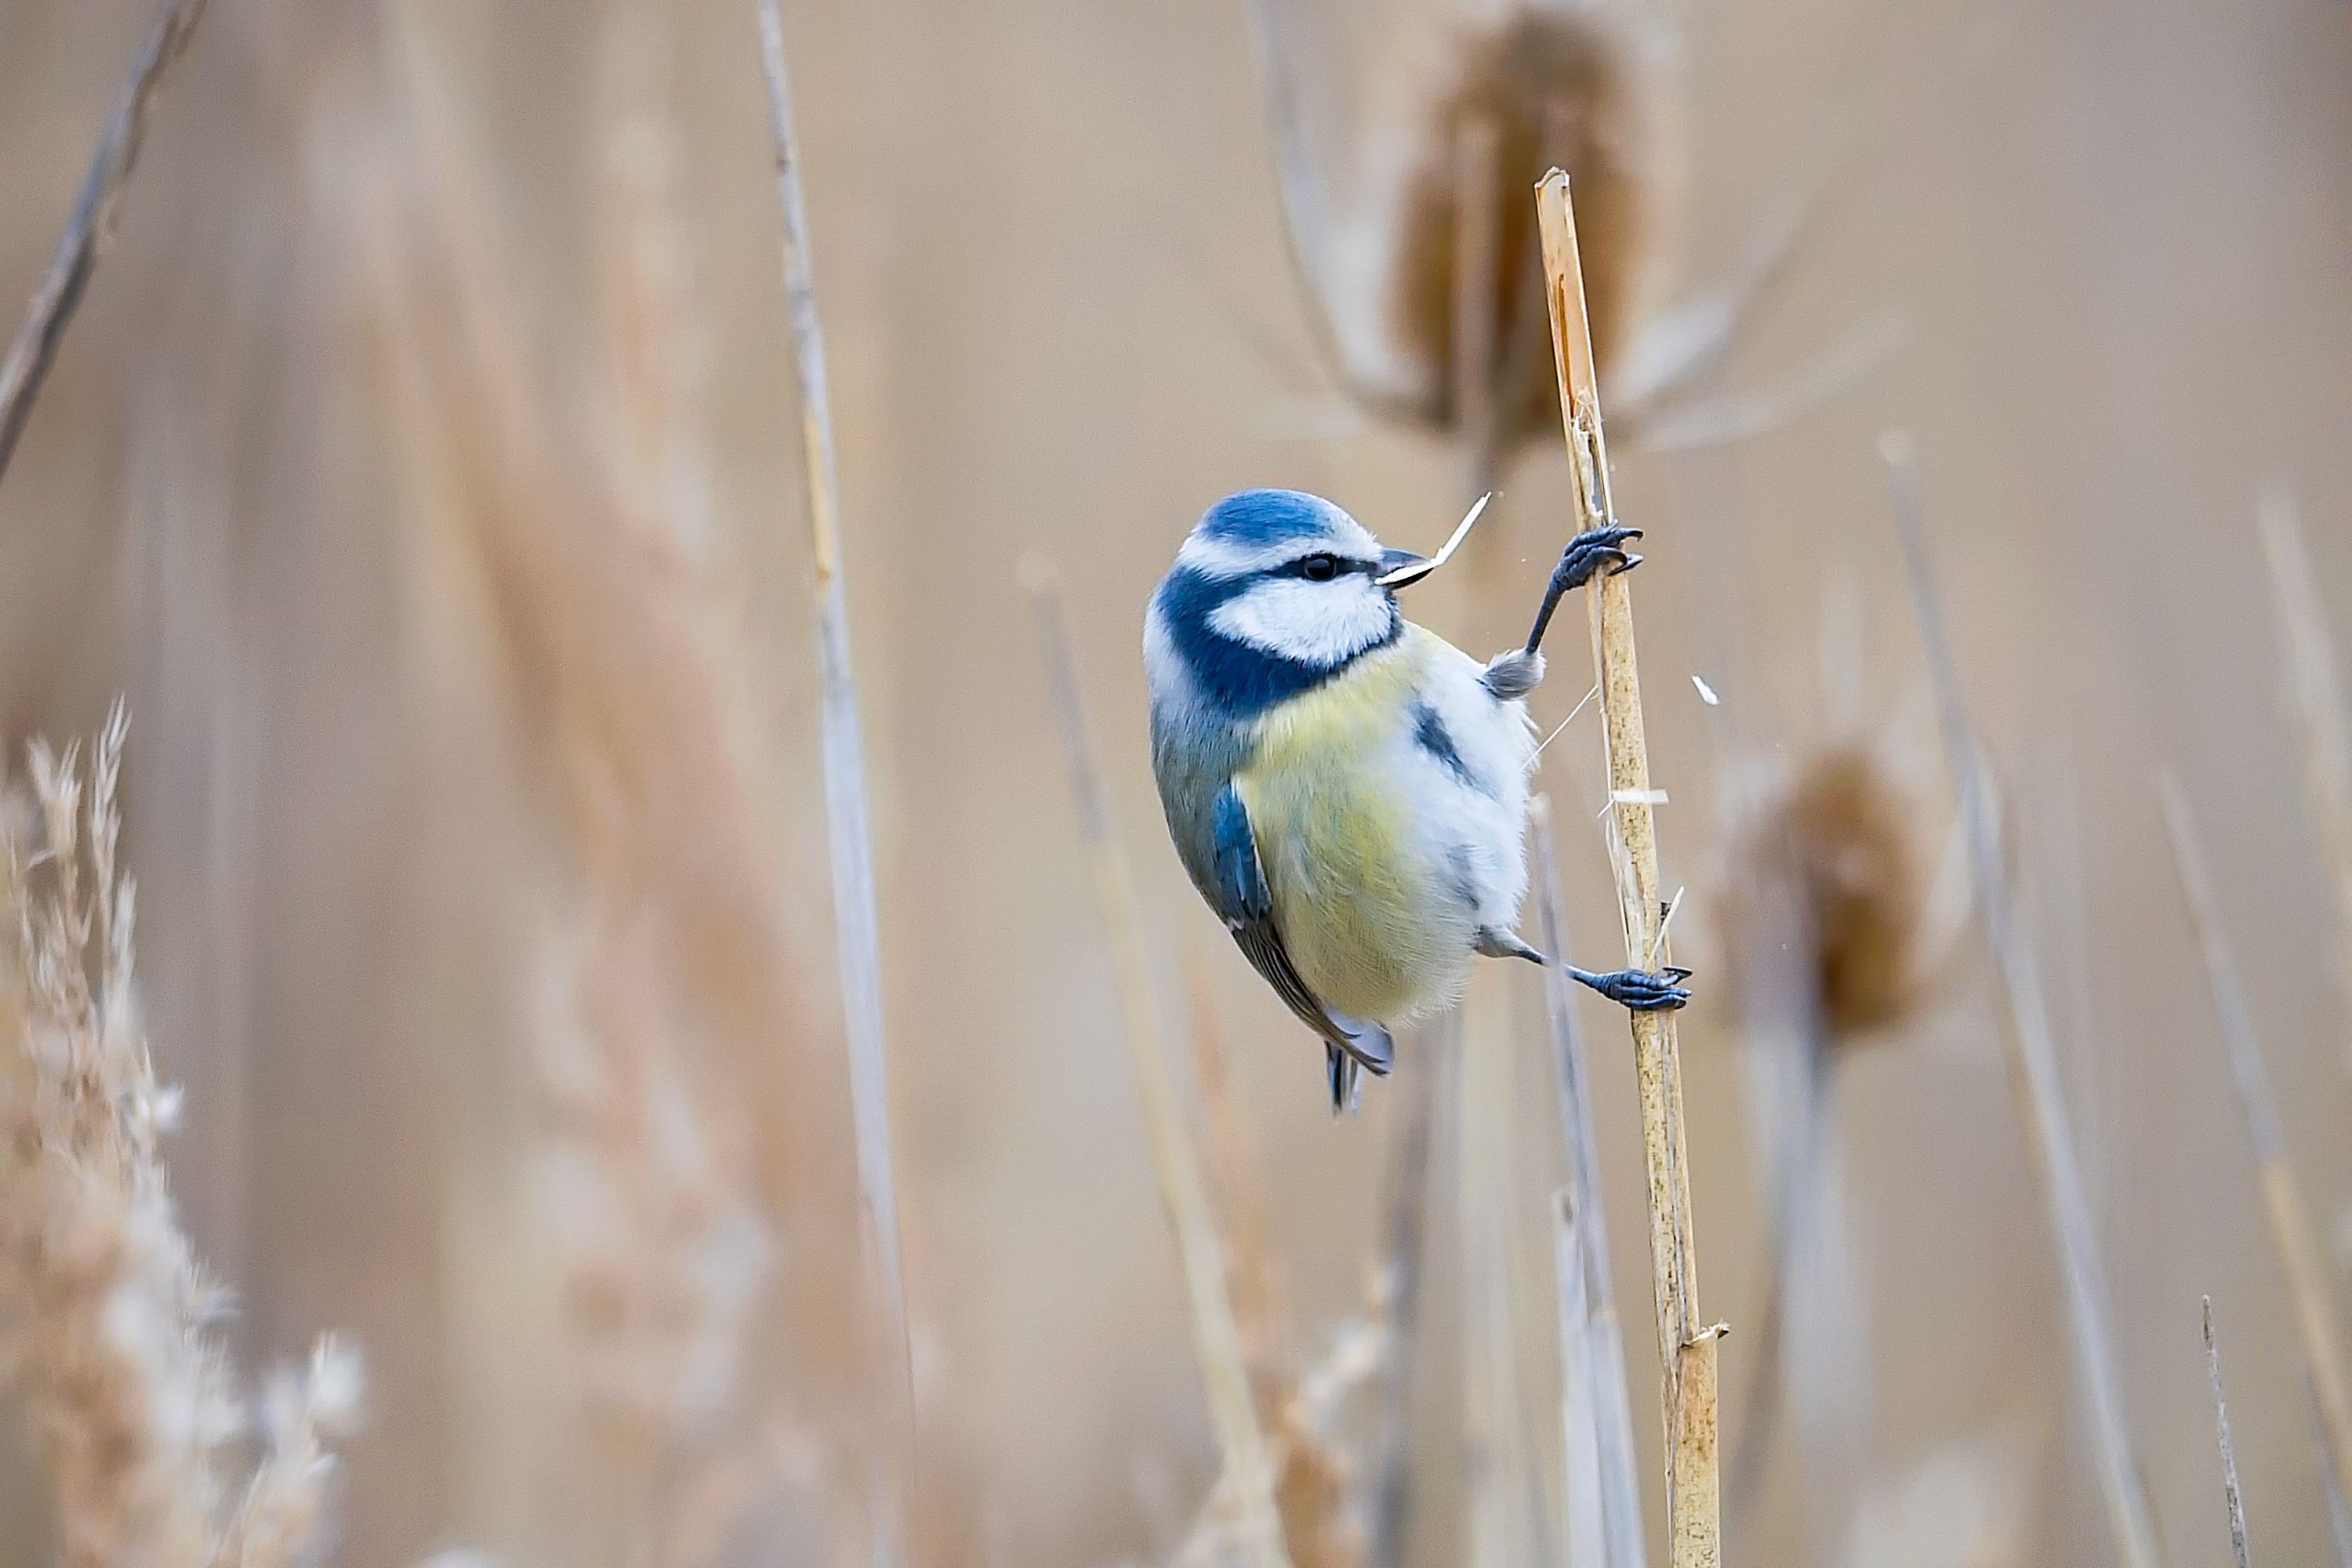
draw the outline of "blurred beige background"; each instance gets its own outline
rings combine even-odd
[[[373,1373],[367,1435],[350,1448],[342,1561],[408,1563],[446,1546],[508,1563],[584,1560],[533,1181],[542,1016],[587,886],[644,897],[700,1081],[749,1086],[722,1095],[718,1161],[759,1193],[772,1236],[747,1399],[793,1432],[811,1493],[854,1499],[861,1313],[778,228],[749,0],[671,5],[221,0],[167,88],[117,245],[107,260],[0,496],[0,696],[14,744],[89,729],[116,691],[131,710],[129,857],[142,885],[142,972],[155,1047],[190,1091],[173,1155],[189,1220],[243,1310],[232,1327],[241,1358],[296,1354],[322,1328],[348,1328]],[[2346,1016],[2252,520],[2257,488],[2279,480],[2298,496],[2334,624],[2352,627],[2352,16],[2336,0],[1692,4],[1684,18],[1689,178],[1675,279],[1703,282],[1727,263],[1843,115],[1868,129],[1783,282],[1768,298],[1720,385],[1766,382],[1891,309],[1899,349],[1764,439],[1675,457],[1620,453],[1620,508],[1651,531],[1639,578],[1654,768],[1671,885],[1700,882],[1727,760],[1800,746],[1817,728],[1822,580],[1852,583],[1864,605],[1872,710],[1894,716],[1921,667],[1873,445],[1901,424],[1920,450],[1934,546],[1971,697],[2012,799],[2020,875],[2092,1158],[2134,1416],[2171,1557],[2216,1560],[2225,1549],[2196,1300],[2214,1296],[2261,1557],[2314,1563],[2327,1549],[2287,1305],[2234,1114],[2151,791],[2152,770],[2179,769],[2218,869],[2290,1132],[2323,1210],[2351,1187]],[[1196,907],[1157,822],[1144,745],[1140,608],[1183,531],[1209,500],[1253,483],[1331,494],[1391,541],[1428,548],[1465,500],[1452,458],[1352,415],[1311,376],[1239,7],[951,0],[787,6],[832,364],[877,842],[908,1268],[922,1382],[926,1562],[1087,1564],[1164,1557],[1213,1469],[1182,1300],[1153,1184],[1017,560],[1056,560],[1143,895],[1160,997],[1184,1006],[1196,950],[1242,1085],[1269,1194],[1294,1339],[1309,1350],[1355,1310],[1374,1237],[1389,1098],[1333,1121],[1310,1047]],[[1972,963],[1929,1017],[1858,1063],[1840,1086],[1859,1244],[1868,1260],[1886,1484],[1950,1442],[2009,1444],[2017,1546],[2003,1561],[2089,1564],[2105,1559],[2065,1377],[2048,1246],[2001,1073],[1990,991]],[[146,6],[16,0],[0,7],[0,299],[29,293],[146,19]],[[1685,1032],[1703,1268],[1710,1311],[1755,1316],[1757,1181],[1721,1020],[1704,1006]],[[1622,1310],[1648,1442],[1654,1350],[1630,1064],[1606,1012],[1588,1009]],[[1436,13],[1305,6],[1318,135],[1336,172],[1376,117],[1384,62]],[[1590,718],[1548,753],[1575,948],[1611,940]],[[1530,600],[1566,521],[1562,462],[1538,449],[1507,478]],[[1783,1464],[1763,1515],[1735,1536],[1735,1558],[1796,1561],[1798,1503]],[[1574,636],[1537,704],[1548,730],[1588,679]],[[1475,646],[1525,613],[1421,606]],[[41,1539],[33,1488],[12,1549]]]

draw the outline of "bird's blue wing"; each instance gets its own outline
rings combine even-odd
[[[1337,1016],[1310,990],[1288,955],[1278,928],[1245,804],[1229,783],[1219,794],[1213,807],[1212,826],[1217,908],[1240,949],[1293,1013],[1325,1040],[1333,1052],[1330,1068],[1335,1107],[1344,1108],[1354,1100],[1356,1065],[1385,1076],[1393,1063],[1393,1045],[1382,1027]]]

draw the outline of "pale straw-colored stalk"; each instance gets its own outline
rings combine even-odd
[[[1700,1317],[1677,1032],[1672,1010],[1630,1013],[1643,1123],[1654,1296],[1664,1384],[1670,1557],[1674,1568],[1716,1568],[1720,1557],[1717,1347],[1724,1328]],[[1604,573],[1589,584],[1593,657],[1601,689],[1613,825],[1623,852],[1618,888],[1629,964],[1652,970],[1666,963],[1655,832],[1628,574]],[[1567,175],[1555,168],[1538,186],[1537,198],[1560,400],[1575,500],[1574,533],[1614,524],[1607,457]]]
[[[2063,1099],[2055,1043],[2037,961],[2017,923],[1984,769],[1942,619],[1940,603],[1922,535],[1906,435],[1890,430],[1880,442],[1917,618],[1944,731],[1945,748],[1967,829],[1977,903],[2008,1013],[2011,1089],[2052,1225],[2094,1464],[2121,1568],[2156,1568],[2159,1561],[2153,1510],[2130,1437],[2120,1352],[2079,1152]]]
[[[894,1562],[902,1556],[914,1458],[915,1394],[892,1148],[876,868],[869,821],[859,702],[853,668],[838,485],[824,342],[814,282],[809,224],[802,184],[778,0],[759,0],[758,12],[782,216],[782,280],[800,404],[802,452],[813,548],[824,782],[862,1218],[886,1338],[897,1363],[892,1394],[903,1452],[877,1480],[877,1558]]]
[[[1125,1037],[1138,1081],[1152,1165],[1178,1247],[1198,1363],[1221,1450],[1219,1536],[1234,1544],[1249,1568],[1289,1568],[1275,1498],[1273,1467],[1253,1398],[1249,1366],[1227,1277],[1227,1256],[1171,1075],[1171,1047],[1162,1014],[1153,1000],[1136,892],[1120,845],[1055,572],[1042,562],[1024,566],[1069,767],[1076,815],[1104,928],[1113,952]]]
[[[167,70],[184,50],[206,8],[206,0],[164,0],[122,87],[54,256],[0,364],[0,474],[5,476],[41,386],[100,261],[112,242],[122,197],[143,145],[153,94]]]
[[[2283,669],[2304,754],[2304,791],[2312,826],[2320,841],[2336,925],[2338,981],[2347,1009],[2352,1009],[2352,731],[2338,676],[2337,650],[2325,614],[2294,499],[2283,487],[2266,488],[2258,500],[2258,524],[2269,567],[2280,631]],[[2352,1026],[2338,1030],[2347,1066],[2352,1066]]]
[[[2242,978],[2220,916],[2216,898],[2185,797],[2176,779],[2165,773],[2157,782],[2176,866],[2217,1013],[2231,1078],[2255,1162],[2266,1217],[2294,1308],[2307,1376],[2315,1402],[2324,1462],[2336,1488],[2352,1493],[2352,1398],[2347,1398],[2343,1363],[2343,1341],[2331,1295],[2322,1245],[2289,1156],[2277,1096],[2262,1053]]]

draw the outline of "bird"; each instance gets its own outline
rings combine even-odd
[[[1641,531],[1611,524],[1571,539],[1549,579],[1528,642],[1483,664],[1402,615],[1397,595],[1438,563],[1381,542],[1336,502],[1298,490],[1256,488],[1217,500],[1192,528],[1148,605],[1144,640],[1153,770],[1171,837],[1192,882],[1282,1002],[1325,1043],[1327,1080],[1335,1114],[1358,1105],[1362,1072],[1387,1075],[1395,1058],[1391,1028],[1456,1001],[1478,955],[1551,963],[1516,932],[1528,878],[1524,837],[1536,742],[1525,700],[1544,675],[1540,644],[1560,598],[1601,571],[1627,572],[1643,559],[1624,548]],[[1563,965],[1569,975],[1633,1010],[1676,1009],[1689,999],[1687,969],[1591,971]]]

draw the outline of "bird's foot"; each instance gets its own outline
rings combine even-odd
[[[1628,541],[1642,537],[1642,530],[1613,526],[1588,531],[1570,540],[1553,573],[1549,593],[1556,597],[1586,584],[1604,565],[1612,576],[1631,570],[1643,559],[1640,554],[1629,552],[1622,546]]]
[[[1569,592],[1586,584],[1604,566],[1612,576],[1630,570],[1643,558],[1622,548],[1627,541],[1642,537],[1641,530],[1611,526],[1581,532],[1569,542],[1550,578],[1524,648],[1528,655],[1537,654],[1559,603]]]
[[[1634,1011],[1679,1010],[1690,1001],[1691,992],[1680,983],[1691,977],[1691,970],[1673,965],[1658,973],[1629,968],[1599,974],[1569,966],[1568,974],[1614,1002]]]

